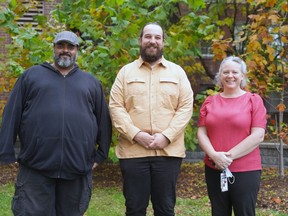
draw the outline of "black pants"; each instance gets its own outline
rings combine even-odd
[[[176,182],[180,169],[182,158],[170,157],[143,157],[145,158],[120,159],[120,163],[123,179],[123,193],[126,200],[125,204],[126,206],[126,216],[146,216],[146,210],[149,204],[150,195],[155,216],[174,216],[174,209],[176,201]]]
[[[15,193],[12,202],[12,210],[15,216],[82,216],[88,207],[91,196],[92,182],[92,172],[85,176],[70,180],[49,178],[33,170],[23,166],[20,167],[15,188]]]
[[[205,166],[205,174],[209,198],[211,203],[212,209],[212,216],[232,216],[232,207],[235,216],[255,216],[255,210],[257,198],[258,191],[260,186],[261,172],[260,170],[255,171],[243,172],[233,172],[235,179],[233,184],[228,183],[228,192],[221,192],[220,185],[220,173],[222,172],[210,168],[207,166]]]

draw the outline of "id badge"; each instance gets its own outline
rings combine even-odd
[[[228,191],[228,180],[225,172],[222,172],[220,175],[220,182],[221,186],[220,184],[221,188],[221,191],[224,192]]]

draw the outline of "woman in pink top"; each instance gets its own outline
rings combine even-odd
[[[220,66],[219,71],[216,75],[217,84],[222,88],[222,92],[216,95],[207,97],[201,108],[197,135],[200,147],[202,148],[206,155],[204,159],[205,165],[205,175],[208,193],[212,208],[212,216],[231,216],[233,210],[235,216],[254,216],[257,197],[260,184],[261,170],[261,159],[260,155],[259,144],[263,141],[266,127],[266,110],[260,96],[243,90],[246,84],[246,73],[247,75],[246,63],[238,57],[231,56],[224,59]]]

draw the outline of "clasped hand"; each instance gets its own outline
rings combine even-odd
[[[228,152],[216,152],[211,159],[215,163],[215,167],[220,170],[223,170],[230,166],[230,164],[234,161],[228,156],[232,155]]]
[[[134,138],[134,139],[137,143],[141,145],[147,149],[151,149],[155,150],[158,149],[162,149],[169,145],[169,141],[163,134],[159,133],[156,133],[152,135],[146,132],[142,132],[141,130]]]

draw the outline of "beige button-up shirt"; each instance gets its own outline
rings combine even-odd
[[[184,134],[184,130],[192,115],[193,107],[193,93],[190,83],[184,70],[179,66],[163,58],[158,64],[151,68],[149,64],[144,63],[140,57],[139,59],[126,65],[120,70],[112,87],[111,91],[109,104],[110,112],[114,126],[120,133],[118,140],[118,144],[116,147],[116,154],[118,158],[132,158],[152,156],[162,156],[185,157]],[[141,131],[147,132],[152,135],[156,133],[161,133],[170,140],[170,144],[162,150],[157,150],[147,149],[133,141],[136,134]]]

